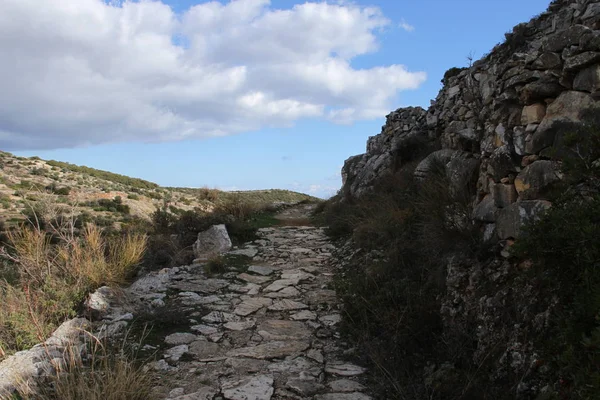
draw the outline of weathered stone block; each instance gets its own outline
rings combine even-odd
[[[544,100],[548,98],[553,98],[559,95],[564,89],[559,83],[553,80],[539,80],[525,85],[520,94],[521,101],[526,104],[530,104]]]
[[[541,55],[533,62],[532,67],[536,69],[544,70],[560,68],[562,65],[562,60],[560,55],[556,53],[552,52],[546,52]]]
[[[600,53],[598,52],[589,51],[574,56],[566,59],[565,62],[564,69],[567,71],[575,71],[597,62],[600,61]]]
[[[523,107],[521,118],[521,125],[527,125],[533,123],[540,123],[546,115],[546,106],[540,103],[536,103],[531,105]]]
[[[493,185],[493,194],[494,202],[495,206],[499,208],[503,208],[507,207],[518,200],[518,193],[513,184],[506,184],[502,183]]]
[[[591,31],[591,29],[583,25],[574,25],[566,29],[558,32],[554,34],[547,37],[544,41],[544,50],[551,52],[558,52],[569,46],[578,44],[580,37],[586,33]]]
[[[521,198],[525,200],[537,198],[542,192],[555,182],[559,181],[562,177],[558,169],[558,165],[554,162],[546,160],[538,160],[527,166],[518,175],[515,180],[515,187]]]
[[[578,73],[575,78],[573,84],[573,89],[578,90],[590,92],[597,92],[600,88],[600,65],[594,65],[583,70]]]
[[[528,222],[533,220],[538,217],[552,205],[550,202],[542,200],[531,200],[529,201],[521,201],[513,204],[499,211],[496,223],[496,227],[498,236],[501,240],[512,238],[517,238],[523,225]]]
[[[474,207],[472,218],[477,221],[490,223],[495,222],[496,218],[497,206],[496,208],[494,200],[493,195],[489,194]]]
[[[505,145],[498,148],[494,151],[490,157],[488,167],[488,173],[493,177],[496,182],[499,182],[501,178],[505,177],[510,173],[516,171],[515,162],[512,157],[512,155],[508,145]]]

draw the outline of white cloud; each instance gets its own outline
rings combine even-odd
[[[318,184],[313,184],[308,186],[307,190],[304,191],[311,195],[322,198],[327,199],[335,195],[340,188],[339,186],[324,185]]]
[[[416,28],[412,25],[408,23],[403,19],[402,19],[399,25],[399,27],[408,32],[413,32],[415,29]]]
[[[378,51],[376,32],[390,23],[378,9],[347,3],[304,3],[287,10],[276,9],[266,0],[234,0],[224,4],[215,1],[198,4],[179,15],[161,1],[81,0],[42,1],[36,0],[1,0],[0,8],[0,94],[0,149],[34,149],[68,147],[122,141],[160,141],[228,135],[273,126],[286,127],[303,118],[320,118],[342,123],[383,116],[393,106],[391,102],[399,91],[417,88],[427,78],[423,72],[411,72],[401,64],[359,70],[351,64],[354,57]]]

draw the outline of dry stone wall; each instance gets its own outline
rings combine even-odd
[[[380,134],[369,138],[366,153],[347,159],[342,171],[343,183],[342,194],[347,197],[359,197],[370,190],[378,178],[396,170],[426,151],[431,153],[417,168],[416,177],[426,175],[433,161],[442,162],[455,190],[463,190],[470,182],[475,189],[472,218],[484,224],[487,238],[506,239],[517,237],[521,224],[551,205],[543,195],[548,187],[562,178],[557,163],[551,160],[551,147],[560,147],[563,139],[559,122],[580,122],[584,111],[599,106],[600,92],[600,0],[557,0],[543,13],[529,22],[518,25],[506,37],[505,43],[497,45],[490,53],[467,68],[449,70],[443,81],[444,85],[428,110],[417,107],[401,108],[389,114]]]

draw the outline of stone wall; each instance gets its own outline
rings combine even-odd
[[[545,199],[544,192],[553,183],[562,178],[557,163],[551,160],[550,148],[560,145],[562,138],[557,122],[566,121],[579,122],[585,109],[600,106],[600,0],[555,0],[548,10],[530,21],[516,26],[503,43],[496,46],[490,53],[467,68],[450,70],[444,78],[444,86],[427,111],[418,107],[401,108],[389,114],[380,134],[369,138],[366,153],[347,159],[342,171],[343,181],[342,194],[347,197],[358,197],[369,191],[378,178],[395,171],[422,154],[423,149],[431,153],[417,168],[416,174],[425,175],[433,161],[443,163],[453,186],[459,190],[468,183],[474,183],[473,218],[483,224],[487,238],[507,239],[516,237],[523,222],[552,205]]]

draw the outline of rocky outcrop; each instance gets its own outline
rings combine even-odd
[[[75,318],[64,323],[43,343],[37,345],[29,350],[18,352],[0,363],[0,399],[12,399],[14,394],[17,390],[25,394],[37,384],[42,379],[65,367],[66,360],[70,357],[76,357],[83,354],[85,350],[85,343],[88,338],[86,333],[91,327],[91,322],[84,318]]]
[[[428,110],[413,107],[399,109],[390,114],[380,134],[369,138],[366,153],[347,160],[343,168],[343,187],[338,197],[343,201],[358,198],[378,189],[377,182],[392,173],[404,178],[410,167],[417,184],[433,176],[444,176],[452,192],[466,195],[472,225],[480,235],[482,246],[475,249],[459,243],[453,250],[443,252],[436,264],[443,278],[429,271],[428,279],[439,282],[439,310],[433,312],[440,318],[444,337],[456,337],[472,346],[466,356],[468,369],[478,369],[488,398],[536,399],[561,390],[563,372],[554,370],[539,338],[547,336],[550,326],[556,325],[569,306],[543,289],[542,279],[532,271],[532,260],[517,260],[510,249],[526,224],[537,219],[551,207],[557,183],[566,183],[562,170],[574,159],[586,159],[589,149],[567,148],[574,126],[583,123],[585,134],[589,133],[589,117],[600,113],[600,0],[553,0],[548,10],[529,22],[518,25],[490,53],[467,68],[449,70],[443,80],[444,85]],[[464,366],[440,355],[422,373],[426,387],[453,381]],[[342,269],[362,269],[369,275],[369,260],[378,256],[354,247],[350,241],[338,254]],[[572,186],[573,192],[586,192],[585,184]],[[445,214],[450,215],[454,210],[449,206]]]
[[[196,241],[193,246],[195,260],[200,261],[204,261],[227,251],[231,249],[232,243],[227,231],[226,227],[223,223],[219,225],[214,225],[205,231],[199,233]]]
[[[553,154],[549,149],[562,147],[561,122],[580,122],[584,111],[599,106],[600,92],[600,0],[559,0],[552,2],[548,10],[529,22],[516,26],[503,43],[496,46],[490,53],[467,68],[449,71],[443,81],[444,85],[428,110],[410,107],[399,109],[389,114],[380,134],[369,138],[366,153],[347,160],[342,171],[343,181],[342,196],[359,197],[370,191],[378,179],[431,152],[417,168],[416,174],[421,179],[433,161],[441,161],[454,188],[464,190],[464,182],[473,173],[476,177],[476,185],[470,190],[473,197],[473,218],[486,225],[481,232],[494,231],[500,218],[502,235],[518,236],[520,225],[527,218],[512,218],[506,209],[526,209],[534,213],[548,206],[532,207],[528,203],[511,207],[513,203],[542,200],[546,189],[561,178],[558,165],[549,161]],[[508,221],[515,224],[506,230]]]

